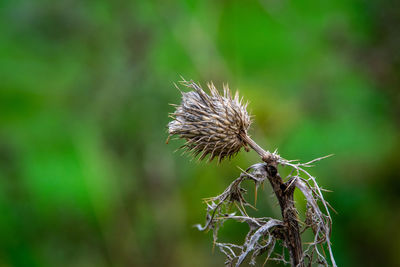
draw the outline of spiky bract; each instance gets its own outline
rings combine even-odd
[[[247,104],[242,104],[237,91],[233,98],[228,86],[224,86],[224,92],[222,96],[212,83],[208,84],[210,95],[205,92],[202,88],[193,82],[189,82],[183,81],[182,84],[187,87],[193,89],[193,91],[187,92],[182,92],[182,104],[176,105],[176,111],[171,114],[172,121],[168,124],[169,134],[179,136],[187,141],[182,147],[191,152],[195,157],[200,154],[200,161],[210,154],[209,161],[218,158],[219,162],[227,157],[229,158],[236,154],[243,146],[247,149],[246,142],[240,137],[246,135],[251,122],[250,117],[246,110]]]

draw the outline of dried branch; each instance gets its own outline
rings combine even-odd
[[[328,251],[331,265],[336,266],[330,242],[332,222],[327,203],[322,194],[322,190],[315,181],[315,178],[302,168],[327,157],[322,157],[306,163],[293,163],[282,158],[275,153],[271,153],[272,157],[277,160],[254,164],[244,171],[218,196],[206,199],[207,209],[207,218],[204,226],[196,225],[200,231],[213,230],[214,243],[226,257],[226,266],[240,266],[248,256],[251,264],[255,264],[257,255],[266,255],[265,262],[272,260],[295,266],[305,266],[307,261],[309,267],[314,262],[328,267],[328,261],[325,255],[324,246]],[[256,218],[247,215],[246,208],[251,206],[245,198],[246,190],[240,186],[245,181],[253,181],[257,189],[265,180],[269,180],[281,207],[282,220],[273,219],[268,217]],[[249,224],[249,230],[242,245],[218,242],[218,231],[228,219]],[[304,229],[300,233],[299,226],[299,218],[294,204],[293,195],[295,188],[299,189],[303,194],[307,202],[307,210],[305,216]],[[285,253],[271,257],[278,239],[282,241],[283,248],[288,249],[290,256],[290,261],[285,260]],[[313,242],[309,243],[303,252],[300,235],[310,228],[314,235]],[[285,183],[277,171],[277,164],[288,166],[292,169]],[[229,213],[229,207],[236,207],[236,212]],[[324,207],[325,213],[320,210],[318,202]],[[236,215],[237,211],[241,215]]]

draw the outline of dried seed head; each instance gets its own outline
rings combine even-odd
[[[182,147],[193,154],[195,157],[200,154],[200,160],[204,159],[207,155],[210,155],[209,160],[210,161],[217,157],[219,161],[227,157],[231,157],[237,153],[244,146],[248,152],[247,143],[241,136],[247,136],[247,131],[251,123],[250,117],[246,110],[247,104],[243,105],[237,91],[233,98],[228,87],[224,85],[224,95],[220,94],[212,83],[208,84],[210,95],[204,92],[203,89],[193,82],[189,82],[183,81],[182,84],[187,87],[193,89],[193,91],[182,93],[182,103],[176,106],[176,111],[171,114],[172,121],[168,124],[169,134],[179,136],[187,141]]]

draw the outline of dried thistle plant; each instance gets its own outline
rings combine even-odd
[[[229,89],[226,85],[222,96],[212,83],[208,84],[210,94],[205,93],[202,88],[193,82],[184,81],[180,83],[193,90],[188,92],[182,92],[182,102],[171,115],[172,121],[168,124],[169,136],[176,135],[186,140],[182,148],[196,156],[200,154],[199,161],[210,155],[209,162],[216,158],[220,161],[233,156],[243,147],[248,151],[250,146],[259,154],[263,162],[252,165],[228,186],[222,194],[205,200],[207,207],[207,217],[205,226],[197,225],[200,231],[213,230],[213,242],[226,256],[226,266],[240,266],[251,254],[249,263],[254,265],[258,255],[267,254],[264,264],[269,260],[279,261],[294,266],[312,266],[313,263],[325,266],[329,265],[325,250],[328,251],[331,265],[336,266],[330,242],[332,222],[329,210],[330,205],[325,201],[321,189],[312,175],[306,169],[316,162],[327,157],[322,157],[306,163],[286,160],[280,157],[276,152],[272,153],[265,151],[252,140],[247,132],[251,123],[250,117],[246,110],[247,104],[243,104],[237,92],[233,98]],[[245,199],[246,190],[241,187],[241,183],[248,180],[253,181],[257,189],[265,180],[269,181],[281,208],[282,220],[265,217],[259,218],[248,217],[246,207],[252,206]],[[249,225],[249,231],[242,245],[218,242],[218,231],[223,225],[226,220],[245,222]],[[296,187],[302,192],[307,202],[307,209],[304,222],[300,221],[293,196]],[[301,234],[310,228],[314,236],[314,240],[307,245],[301,242]],[[284,180],[278,172],[278,165],[291,167],[292,171]],[[281,241],[283,249],[281,254],[273,254],[277,241]],[[230,211],[231,206],[235,206],[240,215]],[[285,250],[289,251],[289,260],[285,255]],[[305,226],[301,230],[298,222]],[[323,213],[319,206],[323,207]]]
[[[212,83],[207,84],[211,94],[209,95],[195,83],[191,81],[189,82],[184,80],[180,83],[194,91],[182,92],[182,101],[180,105],[171,104],[177,109],[169,115],[173,120],[168,125],[169,136],[177,135],[181,138],[185,139],[186,143],[182,146],[187,152],[191,152],[195,158],[200,154],[200,161],[210,154],[209,161],[217,157],[219,162],[227,157],[230,158],[238,153],[243,146],[249,152],[249,146],[256,150],[266,162],[274,156],[260,148],[250,137],[247,132],[251,123],[251,117],[246,110],[247,106],[239,97],[238,91],[233,98],[229,87],[224,85],[224,92],[222,96]]]
[[[170,135],[177,135],[186,140],[184,147],[187,151],[191,152],[196,156],[200,154],[200,161],[210,154],[209,161],[218,158],[219,162],[227,157],[231,157],[237,153],[243,147],[248,150],[247,144],[240,136],[247,135],[247,131],[251,123],[250,117],[246,110],[247,104],[242,104],[237,91],[233,98],[228,86],[225,86],[223,95],[220,94],[212,83],[208,84],[211,95],[206,94],[199,86],[192,82],[183,81],[184,85],[194,90],[186,93],[182,92],[182,102],[170,116],[174,119],[168,125]]]

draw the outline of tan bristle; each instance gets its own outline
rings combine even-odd
[[[212,83],[208,84],[210,94],[208,94],[199,86],[196,83],[183,81],[182,84],[194,91],[182,92],[182,102],[170,116],[174,119],[168,125],[169,135],[176,135],[186,140],[183,148],[192,153],[195,157],[199,155],[200,161],[210,154],[209,161],[218,158],[219,162],[225,158],[234,156],[246,144],[240,136],[246,135],[251,122],[250,117],[246,110],[247,105],[243,105],[237,92],[233,98],[228,86],[224,86],[224,92],[222,96]]]

